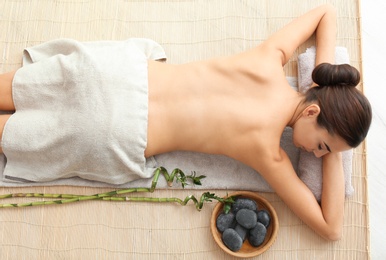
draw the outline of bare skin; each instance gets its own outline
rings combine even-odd
[[[236,55],[180,65],[173,65],[152,61],[148,61],[149,87],[148,143],[145,152],[145,157],[176,150],[185,150],[226,155],[249,165],[260,173],[289,207],[307,224],[319,234],[327,239],[336,240],[340,238],[343,221],[344,191],[344,179],[340,151],[350,149],[339,136],[332,136],[317,126],[316,119],[320,111],[318,104],[303,104],[301,95],[290,88],[283,72],[283,68],[297,47],[316,32],[317,42],[317,55],[316,64],[323,62],[334,62],[336,21],[335,9],[328,4],[312,10],[294,21],[273,35],[266,41],[255,48]],[[294,127],[294,145],[314,153],[319,157],[323,156],[323,181],[322,204],[318,204],[310,190],[298,178],[287,156],[280,146],[281,134],[286,126]],[[5,93],[0,104],[0,109],[14,110],[11,89],[13,74],[0,75],[0,94]],[[3,114],[0,118],[0,135],[9,116]]]

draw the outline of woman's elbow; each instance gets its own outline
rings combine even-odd
[[[329,12],[334,14],[335,16],[336,12],[336,9],[334,5],[327,3],[328,4],[324,4],[323,7],[325,8],[326,12]]]
[[[342,229],[340,228],[336,228],[338,229],[332,229],[328,232],[325,234],[324,235],[325,238],[330,241],[337,241],[341,240],[342,236]]]

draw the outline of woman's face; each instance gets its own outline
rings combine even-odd
[[[317,117],[319,114],[320,108],[316,105],[310,105],[302,112],[301,116],[293,126],[293,141],[295,146],[309,152],[313,152],[316,157],[321,157],[326,154],[330,152],[339,152],[347,150],[351,148],[346,143],[343,139],[336,135],[330,135],[327,130],[318,126],[317,121]]]

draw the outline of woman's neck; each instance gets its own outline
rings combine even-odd
[[[302,94],[298,93],[297,92],[297,97],[294,99],[293,100],[292,107],[294,112],[293,113],[287,125],[288,126],[292,128],[302,115],[302,112],[306,106],[306,105],[304,102],[304,97]]]

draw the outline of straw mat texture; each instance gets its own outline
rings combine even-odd
[[[144,37],[154,39],[164,47],[171,63],[179,63],[238,52],[254,46],[297,16],[322,3],[330,2],[336,6],[338,11],[338,45],[347,47],[350,53],[351,64],[361,69],[360,13],[358,0],[296,0],[292,1],[276,0],[223,0],[201,1],[154,0],[140,1],[117,0],[2,0],[0,4],[0,48],[1,52],[0,69],[2,73],[20,67],[23,48],[56,38],[72,38],[83,41],[96,40],[121,40],[131,37]],[[211,238],[209,226],[211,211],[215,204],[209,202],[200,213],[190,204],[184,207],[174,204],[128,203],[114,203],[94,201],[65,205],[0,210],[0,259],[233,259],[223,253]],[[255,259],[369,259],[368,211],[365,145],[355,149],[353,180],[355,195],[347,200],[343,239],[338,242],[329,242],[320,238],[296,217],[275,194],[263,194],[272,204],[276,210],[280,221],[280,228],[276,242],[268,251]],[[33,188],[0,188],[0,193],[32,192],[90,194],[102,192],[107,189],[80,187],[37,187]],[[162,190],[154,192],[151,196],[183,198],[192,193],[200,196],[201,190]],[[296,76],[296,56],[314,43],[312,39],[300,47],[285,69],[288,76]],[[223,196],[227,191],[218,189],[217,194]]]

